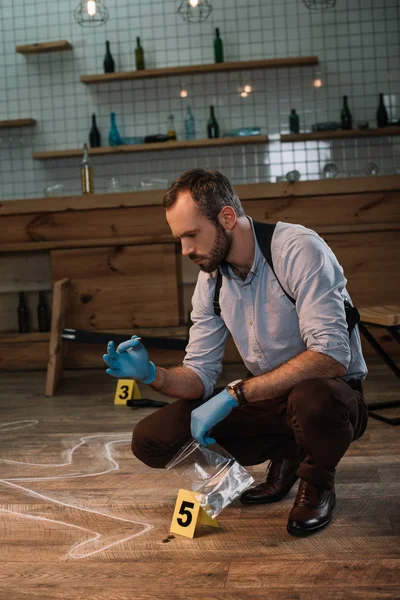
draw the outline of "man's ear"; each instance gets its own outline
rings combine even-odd
[[[231,231],[236,224],[237,218],[235,211],[232,206],[224,206],[218,215],[218,220],[224,229]]]

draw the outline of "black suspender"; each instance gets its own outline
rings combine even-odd
[[[276,224],[272,224],[254,221],[253,222],[256,238],[261,251],[266,261],[272,270],[281,288],[289,300],[295,305],[295,299],[290,296],[283,287],[276,274],[273,265],[271,247],[272,239]],[[355,325],[359,322],[360,318],[358,310],[351,305],[349,301],[346,298],[344,301],[346,318],[348,325],[349,336],[350,335]],[[217,316],[221,316],[221,308],[219,302],[219,297],[223,279],[220,271],[218,271],[213,303],[214,311]]]

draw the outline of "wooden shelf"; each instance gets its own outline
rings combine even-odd
[[[6,120],[0,121],[0,128],[11,128],[28,126],[32,126],[36,125],[37,120],[30,118],[25,118],[23,119],[16,119]]]
[[[6,342],[11,343],[42,342],[50,340],[50,332],[39,332],[36,331],[32,332],[25,333],[13,332],[0,332],[0,342],[2,343]]]
[[[55,41],[45,42],[23,45],[16,46],[16,52],[23,54],[35,54],[55,52],[66,51],[72,50],[72,45],[68,41],[64,40],[59,40]]]
[[[283,143],[289,142],[329,140],[353,138],[378,137],[384,137],[400,135],[400,126],[390,126],[385,128],[358,129],[348,130],[324,131],[304,133],[294,134],[285,134],[280,136],[280,141]]]
[[[178,75],[186,75],[246,70],[281,68],[318,65],[318,56],[305,56],[303,57],[295,57],[272,59],[218,63],[191,65],[153,69],[138,70],[129,72],[121,72],[104,74],[84,75],[80,77],[81,82],[88,84],[108,83],[118,81],[163,77]]]
[[[101,155],[105,155],[120,154],[138,152],[163,151],[192,148],[211,147],[251,144],[268,144],[268,136],[262,135],[249,136],[225,137],[214,139],[187,140],[129,145],[123,145],[112,147],[107,147],[93,148],[89,149],[89,154],[94,156]],[[34,152],[31,157],[38,160],[57,159],[83,156],[83,149],[72,149],[69,150]]]

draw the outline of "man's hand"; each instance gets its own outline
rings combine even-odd
[[[202,405],[192,411],[191,416],[191,434],[201,445],[206,446],[216,443],[215,439],[209,437],[210,430],[218,423],[227,417],[230,413],[238,404],[235,399],[227,390],[224,390],[213,397]]]
[[[115,351],[115,345],[113,341],[109,342],[107,348],[107,354],[103,355],[103,359],[109,368],[105,371],[110,375],[119,378],[131,378],[146,384],[152,383],[155,379],[156,369],[155,365],[149,360],[147,351],[141,343],[139,338],[135,334],[131,339],[121,343]]]

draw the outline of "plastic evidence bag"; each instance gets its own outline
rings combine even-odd
[[[208,515],[214,518],[227,506],[231,503],[254,482],[254,478],[225,449],[217,444],[207,447],[201,446],[195,439],[186,443],[167,465],[166,469],[173,472],[181,477],[188,489],[194,492],[197,500]]]

